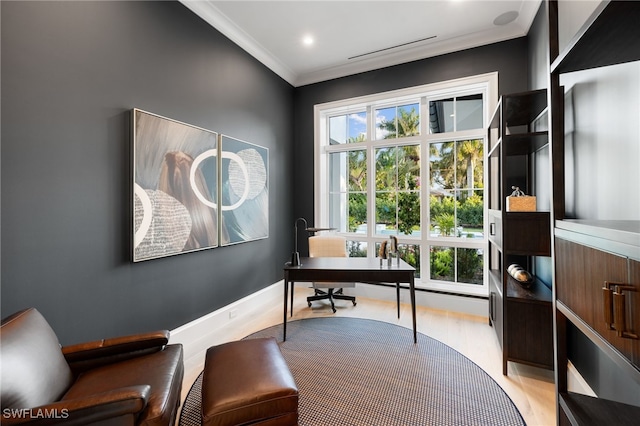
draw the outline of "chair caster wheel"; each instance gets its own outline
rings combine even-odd
[[[333,310],[334,315],[337,311],[336,309],[333,309]]]
[[[354,301],[353,302],[353,306],[356,306],[357,303]]]
[[[312,303],[310,302],[308,302],[308,307],[311,307],[312,305]]]

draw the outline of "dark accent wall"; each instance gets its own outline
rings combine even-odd
[[[281,280],[283,262],[290,257],[293,220],[300,215],[313,220],[313,105],[320,103],[490,72],[498,70],[500,94],[527,90],[528,47],[526,37],[298,88],[293,88],[178,2],[104,2],[0,2],[2,46],[1,269],[2,317],[28,306],[35,306],[48,318],[64,344],[159,328],[172,329]],[[134,107],[218,132],[269,148],[270,235],[268,239],[137,263],[130,263],[131,182],[130,169],[130,110]]]
[[[161,328],[172,329],[283,279],[281,266],[291,253],[292,196],[293,88],[178,2],[0,2],[1,6],[2,64],[1,250],[2,317],[28,306],[36,306],[52,324],[63,344]],[[132,264],[130,260],[131,185],[130,166],[130,110],[135,107],[261,145],[269,148],[269,239]]]
[[[296,176],[295,215],[306,217],[313,224],[314,207],[313,200],[314,166],[314,105],[322,103],[444,81],[497,71],[499,75],[499,94],[525,91],[528,87],[528,45],[526,36],[517,39],[412,62],[297,88],[295,95],[294,130],[295,134],[294,155],[294,175]]]

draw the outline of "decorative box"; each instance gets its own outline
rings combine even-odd
[[[536,212],[536,196],[508,196],[506,199],[506,208],[507,212]]]

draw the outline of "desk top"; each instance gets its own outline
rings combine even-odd
[[[401,271],[405,272],[414,271],[415,273],[415,268],[411,266],[401,259],[398,265],[397,259],[392,259],[392,265],[387,267],[387,260],[383,258],[382,267],[379,258],[359,257],[308,257],[300,259],[301,265],[293,266],[289,263],[285,263],[284,270],[304,270],[355,271]]]

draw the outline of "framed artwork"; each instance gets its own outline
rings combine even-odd
[[[221,134],[220,140],[221,152],[221,207],[220,236],[221,245],[228,245],[260,239],[268,237],[268,149]]]
[[[133,258],[135,262],[215,247],[219,246],[219,213],[217,205],[219,187],[218,166],[218,155],[219,145],[217,133],[134,108],[132,121],[133,145]]]

